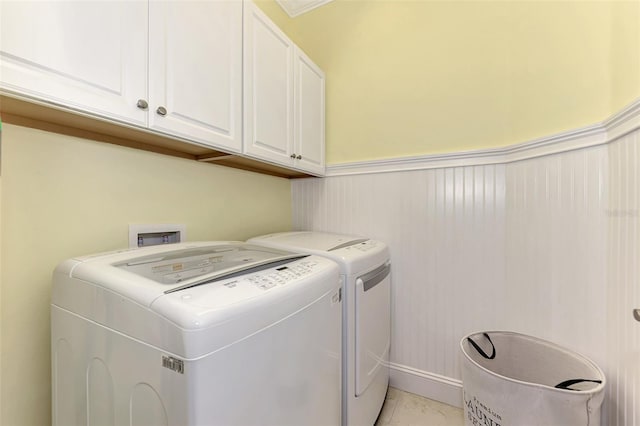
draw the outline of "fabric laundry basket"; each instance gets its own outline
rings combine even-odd
[[[464,416],[466,426],[547,426],[600,425],[601,405],[604,397],[605,377],[601,369],[589,359],[550,342],[518,333],[499,331],[473,333],[461,339]]]

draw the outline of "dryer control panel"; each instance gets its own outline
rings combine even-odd
[[[346,247],[346,250],[357,250],[363,252],[368,252],[368,251],[376,248],[379,244],[377,241],[373,240],[368,240],[357,244]]]

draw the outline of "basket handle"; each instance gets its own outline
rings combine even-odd
[[[589,382],[601,384],[602,382],[601,380],[581,379],[570,379],[565,381],[564,381],[556,385],[555,384],[555,388],[569,390],[574,391],[578,391],[580,390],[568,388],[571,386],[578,383],[585,382]]]
[[[488,340],[492,347],[492,351],[491,355],[487,355],[481,347],[474,341],[469,337],[467,337],[467,339],[471,345],[475,348],[478,353],[486,359],[494,359],[496,355],[495,345],[494,345],[489,336],[487,333],[483,333],[483,336]]]

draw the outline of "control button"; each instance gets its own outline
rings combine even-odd
[[[168,274],[164,276],[164,279],[169,282],[174,283],[176,283],[182,281],[183,277],[182,274],[178,273],[174,273],[176,274]]]
[[[267,290],[275,286],[276,284],[271,282],[267,282],[260,285],[259,284],[259,288],[264,289],[262,290]]]

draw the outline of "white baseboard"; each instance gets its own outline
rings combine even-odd
[[[395,388],[454,406],[462,408],[462,382],[458,380],[394,363],[390,363],[390,386]]]

